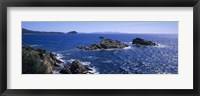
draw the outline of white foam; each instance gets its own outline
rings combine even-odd
[[[67,62],[61,58],[65,57],[61,54],[59,54],[53,53],[56,54],[56,58],[63,62]]]
[[[41,45],[34,44],[29,46],[32,47],[36,47]]]
[[[154,47],[163,48],[169,47],[169,46],[161,44],[156,44],[159,45]]]
[[[93,69],[88,71],[94,74],[100,74],[96,69],[95,67],[90,67],[88,68]],[[89,74],[89,73],[88,72],[88,74]]]
[[[109,51],[116,50],[120,50],[117,48],[111,48],[109,49],[102,49],[104,50]]]
[[[82,65],[90,65],[92,63],[88,62],[80,61]],[[77,59],[69,59],[71,60],[67,60],[67,62],[71,63]]]
[[[88,51],[111,51],[116,50],[120,50],[120,48],[110,48],[108,49],[103,49],[91,50],[85,50]]]
[[[54,71],[53,69],[52,74],[60,74],[59,71],[55,70]]]
[[[129,46],[122,49],[127,49],[125,50],[130,49],[133,47]]]
[[[84,65],[90,65],[92,63],[88,62],[81,62],[83,66]]]
[[[67,62],[71,63],[76,60],[74,59],[69,59],[71,60],[67,60]]]
[[[129,47],[119,48],[112,48],[108,49],[104,49],[102,50],[107,51],[120,50],[124,49],[128,50],[126,49],[131,49],[131,46],[127,46]]]

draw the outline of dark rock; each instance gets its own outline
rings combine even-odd
[[[39,54],[40,58],[43,59],[44,59],[45,55],[46,54],[40,53]]]
[[[52,53],[49,54],[52,59],[53,60],[57,60],[56,55]]]
[[[53,54],[52,52],[48,55],[50,55],[51,59],[57,63],[64,63],[62,61],[56,58],[56,54]]]
[[[105,38],[101,36],[98,38],[103,39]]]
[[[65,74],[72,74],[72,72],[71,72],[69,67],[65,67],[58,73]]]
[[[83,66],[79,60],[74,60],[76,61],[73,61],[71,65],[70,70],[73,74],[82,74],[87,72],[87,70],[85,66]]]
[[[86,46],[79,46],[76,48],[81,49],[87,50],[89,48]]]
[[[77,47],[77,48],[85,50],[93,50],[102,49],[102,47],[100,45],[96,44],[91,44],[93,45],[85,46],[81,46]]]
[[[102,47],[101,46],[96,44],[93,44],[88,47],[93,50],[102,49]]]
[[[103,49],[118,48],[122,48],[127,47],[129,46],[121,42],[116,40],[106,39],[105,40],[101,40],[100,44],[94,44],[87,46],[81,46],[77,47],[77,48],[85,50],[94,50]]]
[[[54,67],[59,67],[61,66],[56,63],[54,63]]]
[[[79,33],[75,31],[71,31],[66,34],[75,34]]]
[[[91,71],[93,70],[88,67],[85,68],[89,71]]]
[[[157,46],[157,44],[151,41],[149,41],[139,38],[135,38],[134,40],[133,38],[132,44],[141,45],[146,45],[153,46]]]
[[[122,48],[127,47],[129,46],[121,42],[116,40],[106,39],[104,41],[103,39],[100,43],[100,46],[105,49],[114,48]]]
[[[93,74],[89,71],[93,70],[88,67],[83,65],[82,65],[80,61],[78,60],[76,60],[72,62],[70,68],[69,66],[65,66],[59,73],[64,74]]]
[[[60,64],[61,63],[65,63],[61,61],[62,60],[56,59],[55,61]]]
[[[34,48],[29,46],[23,46],[22,48],[25,50],[30,51],[34,50]]]
[[[38,47],[37,51],[41,53],[46,53],[46,50],[42,49],[39,49]]]

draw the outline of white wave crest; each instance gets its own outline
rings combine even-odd
[[[82,65],[90,65],[91,63],[92,62],[88,62],[80,61]],[[77,59],[69,59],[71,60],[67,60],[67,62],[71,63]]]
[[[95,67],[89,67],[91,70],[89,72],[95,74],[99,74],[99,73]],[[90,73],[88,73],[88,74],[89,74]]]
[[[131,49],[133,47],[129,46],[124,48],[122,49]]]
[[[70,63],[71,63],[77,59],[70,59],[68,60],[66,61]]]
[[[58,54],[57,52],[56,57],[56,58],[63,62],[67,62],[61,58],[65,57],[61,54]]]
[[[163,48],[169,47],[169,46],[161,44],[156,44],[158,45],[154,47]]]
[[[29,46],[32,47],[36,47],[41,45],[34,44]]]
[[[60,74],[58,70],[54,70],[53,69],[52,74]]]
[[[83,66],[84,65],[90,65],[92,63],[88,62],[81,62]]]

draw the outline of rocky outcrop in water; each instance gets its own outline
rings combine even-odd
[[[141,45],[155,46],[157,46],[157,44],[151,41],[149,41],[139,38],[135,38],[134,40],[133,38],[132,44]]]
[[[84,74],[91,73],[88,71],[92,70],[86,66],[82,65],[82,63],[78,60],[76,60],[72,62],[70,67],[66,67],[66,66],[58,73],[65,74]]]
[[[83,73],[87,73],[87,68],[84,66],[83,66],[79,60],[74,60],[76,61],[73,61],[71,66],[70,69],[73,74],[77,74],[78,72],[78,74]]]
[[[80,46],[77,48],[81,49],[86,50],[90,50],[105,49],[120,48],[122,48],[128,47],[128,45],[121,42],[117,40],[105,39],[106,40],[101,40],[100,44],[94,44],[87,46]]]
[[[56,58],[56,54],[54,54],[43,49],[36,49],[29,46],[23,46],[22,49],[22,73],[25,74],[48,74],[52,73],[52,71],[55,67],[59,67],[59,64],[64,63]]]
[[[103,40],[100,42],[100,46],[105,49],[116,48],[122,48],[127,47],[129,46],[117,40],[105,39],[106,40]]]

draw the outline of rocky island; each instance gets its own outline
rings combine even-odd
[[[78,49],[89,50],[105,49],[107,49],[119,48],[123,48],[128,47],[128,45],[121,42],[117,40],[105,39],[106,40],[101,40],[100,44],[94,44],[87,46],[81,46],[77,47]]]
[[[139,45],[144,45],[147,46],[145,45],[150,46],[159,46],[157,44],[151,41],[149,41],[139,38],[135,38],[134,40],[133,38],[132,44]]]
[[[71,31],[66,34],[75,34],[79,33],[75,31]]]
[[[60,67],[61,67],[60,64],[65,62],[60,61],[62,60],[57,59],[57,55],[52,53],[53,52],[47,52],[47,51],[43,49],[39,49],[33,48],[29,46],[23,46],[22,49],[22,73],[25,74],[52,74],[52,72],[55,68]],[[70,67],[68,66],[66,66],[59,71],[60,74],[86,74],[91,72],[89,72],[91,69],[85,66],[83,66],[79,60],[76,60],[72,62]]]

